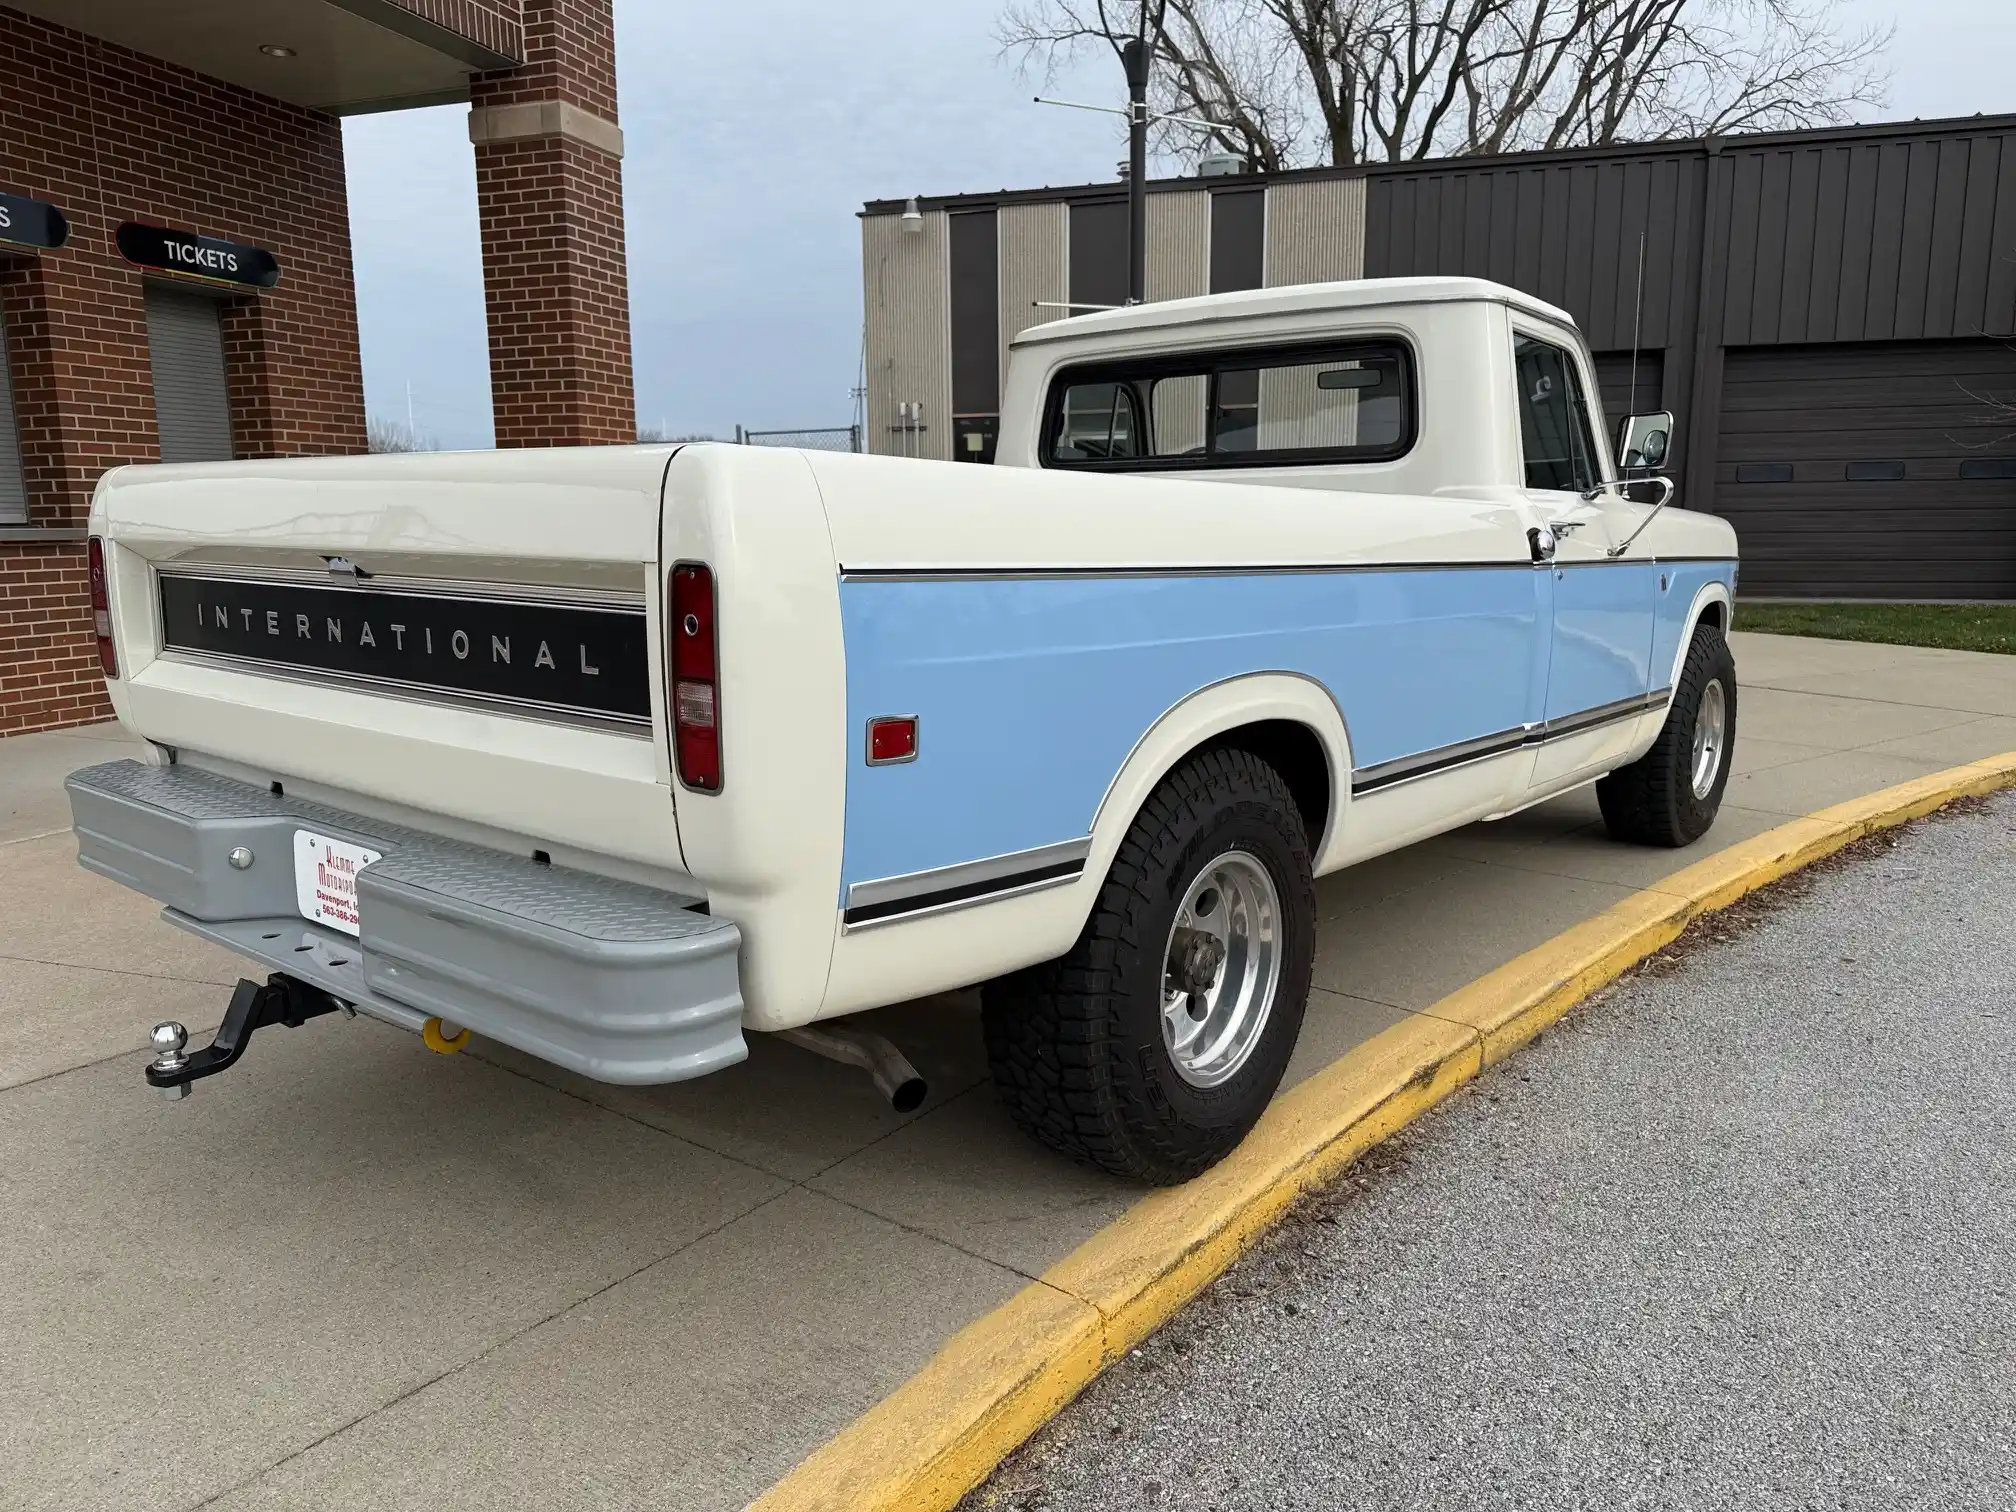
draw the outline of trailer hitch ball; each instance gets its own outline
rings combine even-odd
[[[155,1026],[151,1033],[150,1044],[156,1055],[151,1068],[164,1073],[179,1072],[187,1063],[188,1058],[184,1053],[188,1040],[188,1032],[180,1022],[166,1021]],[[167,1100],[177,1100],[188,1096],[192,1089],[192,1084],[185,1081],[162,1086],[159,1089]]]

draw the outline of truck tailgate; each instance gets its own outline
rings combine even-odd
[[[298,460],[117,470],[105,478],[93,507],[92,533],[104,539],[121,676],[110,685],[122,721],[187,762],[495,844],[522,840],[563,862],[593,857],[636,863],[641,881],[681,866],[664,727],[658,552],[665,447]]]

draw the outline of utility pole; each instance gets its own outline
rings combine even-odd
[[[1143,37],[1138,36],[1125,44],[1120,52],[1128,85],[1129,157],[1128,207],[1129,211],[1129,274],[1128,303],[1133,306],[1145,302],[1147,135],[1148,120],[1147,91],[1150,69],[1149,50]]]

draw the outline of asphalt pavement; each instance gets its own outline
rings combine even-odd
[[[1494,1508],[2009,1508],[2016,1505],[2016,863],[2016,793],[1879,838],[1712,923],[1591,1003],[1355,1168],[1093,1387],[968,1500],[967,1508],[1081,1509]]]

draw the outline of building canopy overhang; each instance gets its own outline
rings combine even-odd
[[[181,0],[171,5],[158,0],[8,0],[18,8],[46,20],[223,81],[314,110],[342,115],[467,100],[473,74],[516,66],[521,58],[420,16],[400,0]]]

